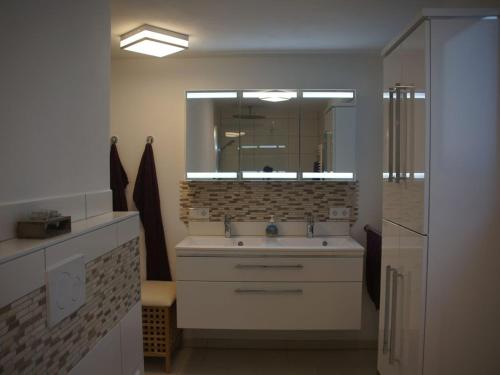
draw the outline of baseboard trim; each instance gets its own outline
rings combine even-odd
[[[365,350],[373,350],[377,348],[377,341],[368,340],[364,341],[354,340],[272,340],[250,339],[213,339],[191,338],[183,338],[182,346],[186,348],[207,348],[230,349],[289,349],[287,350],[300,349],[316,350],[329,349],[346,350],[350,349]]]

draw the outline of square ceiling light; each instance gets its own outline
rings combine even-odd
[[[189,36],[164,29],[148,25],[143,25],[121,36],[120,44],[120,48],[125,50],[159,57],[163,57],[187,49],[189,44]]]
[[[297,91],[277,90],[268,90],[266,91],[243,91],[243,98],[257,98],[261,100],[272,102],[278,102],[285,101],[289,100],[293,98],[297,98]]]

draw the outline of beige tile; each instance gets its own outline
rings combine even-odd
[[[179,351],[175,354],[172,371],[173,375],[198,375],[207,374],[206,370],[205,359],[207,354],[207,350],[203,349],[192,349],[188,348]]]
[[[289,371],[290,375],[317,375],[318,367],[317,360],[314,354],[315,351],[303,350],[287,350],[287,366],[286,370]]]
[[[165,374],[165,370],[164,372],[165,367],[164,360],[161,358],[145,358],[144,360],[145,372],[146,375],[161,375]]]
[[[262,354],[255,350],[242,350],[220,349],[207,350],[206,356],[203,362],[205,374],[210,375],[234,375],[248,375],[260,373],[260,369],[263,367],[261,361],[264,361]]]
[[[307,118],[303,118],[301,119],[300,128],[300,132],[301,136],[312,136],[316,137],[318,132],[318,121],[316,117],[309,117]]]
[[[318,375],[331,375],[334,368],[335,374],[344,375],[376,375],[376,351],[372,350],[337,350],[335,351],[326,351],[322,353],[322,357],[318,362]]]
[[[234,221],[248,221],[256,220],[267,221],[270,215],[274,214],[284,219],[294,220],[298,217],[303,218],[306,212],[313,211],[317,216],[318,222],[327,221],[328,217],[328,207],[335,206],[353,207],[351,223],[356,221],[358,213],[357,201],[358,193],[358,183],[332,182],[323,181],[319,184],[315,181],[303,182],[297,181],[292,184],[288,181],[281,182],[273,181],[253,182],[249,181],[239,182],[222,182],[182,181],[180,185],[180,217],[186,224],[188,220],[188,211],[190,207],[207,207],[211,210],[210,221],[221,221],[224,213],[229,213],[234,216]],[[299,154],[285,155],[282,161],[277,158],[272,158],[279,170],[280,163],[287,167],[288,171],[296,171]],[[246,157],[242,153],[242,170],[257,170],[262,168],[264,164],[258,160],[256,155]],[[255,213],[249,207],[257,206],[263,197],[272,198],[276,205],[260,206]],[[291,205],[297,213],[290,211]],[[312,167],[312,159],[308,164]],[[264,212],[260,209],[264,207]],[[315,154],[311,154],[315,158]]]
[[[376,350],[275,350],[253,349],[183,349],[176,354],[172,374],[177,375],[248,375],[253,374],[268,375],[376,375]],[[164,374],[163,359],[149,359],[145,360],[146,375],[157,375]]]
[[[309,153],[316,154],[318,149],[318,145],[321,144],[321,140],[318,137],[314,136],[301,136],[300,141],[300,149],[301,153]]]

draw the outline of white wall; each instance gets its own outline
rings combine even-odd
[[[1,0],[0,5],[0,44],[2,51],[0,61],[0,203],[10,202],[109,189],[109,108],[110,14],[108,1],[98,0],[75,1],[63,0]]]
[[[185,226],[179,219],[179,182],[184,178],[185,164],[185,90],[264,88],[352,88],[357,90],[358,98],[357,159],[360,188],[359,205],[359,219],[352,232],[354,237],[362,243],[366,242],[363,227],[366,223],[381,228],[381,163],[382,156],[381,59],[376,55],[319,55],[285,55],[231,56],[196,58],[164,58],[113,59],[112,64],[111,109],[111,133],[119,137],[119,153],[131,181],[128,192],[130,196],[146,138],[149,134],[155,137],[154,147],[160,190],[163,218],[165,226],[171,266],[175,274],[175,246],[187,233]],[[364,299],[363,330],[346,338],[376,339],[377,315],[371,303]]]

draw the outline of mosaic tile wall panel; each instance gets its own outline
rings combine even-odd
[[[39,288],[9,305],[0,309],[0,374],[64,374],[69,372],[89,351],[101,338],[107,334],[140,299],[139,251],[138,238],[129,242],[86,264],[86,304],[54,327],[48,328],[46,324],[47,317],[46,294],[45,287]]]
[[[306,214],[313,213],[318,221],[328,221],[329,207],[351,207],[351,223],[356,222],[358,211],[357,201],[358,197],[358,182],[313,181],[301,182],[261,181],[246,182],[236,181],[180,181],[180,219],[187,224],[189,208],[206,207],[210,208],[210,221],[222,221],[225,214],[231,215],[234,221],[268,221],[271,215],[275,215],[279,221],[303,221]]]

